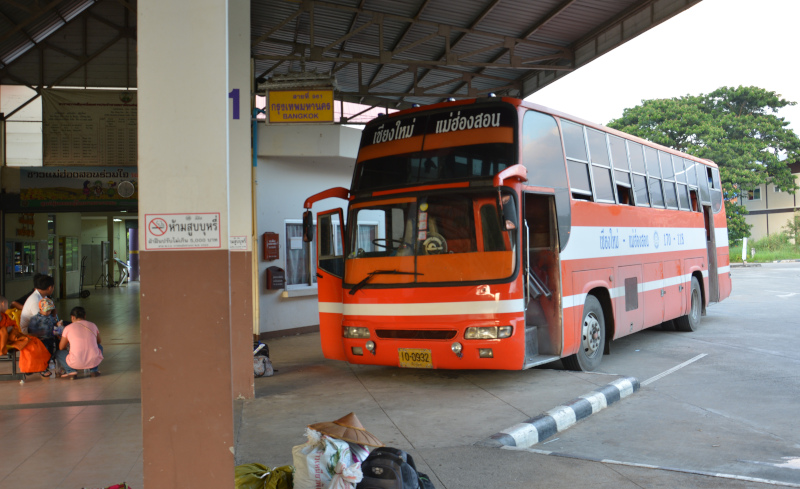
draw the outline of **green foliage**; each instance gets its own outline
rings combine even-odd
[[[774,233],[755,241],[749,241],[748,244],[747,262],[752,263],[762,262],[760,263],[771,262],[781,260],[795,260],[800,259],[800,249],[789,242],[789,237],[784,233]],[[741,263],[742,245],[740,241],[739,244],[730,246],[729,251],[730,262]],[[751,249],[755,249],[755,255],[751,255]]]
[[[783,232],[788,239],[793,239],[796,247],[800,248],[800,213],[796,213],[793,217],[789,219],[783,229]]]
[[[781,98],[778,94],[761,88],[760,87],[723,87],[709,94],[691,95],[669,99],[644,100],[641,105],[626,109],[621,118],[611,121],[608,126],[699,157],[712,160],[719,165],[726,207],[731,206],[740,194],[763,184],[772,183],[783,191],[794,193],[797,187],[788,165],[800,161],[800,138],[789,128],[785,119],[777,115],[778,109],[797,104]],[[744,222],[743,207],[737,205],[738,209],[728,210],[730,235],[740,237],[749,236],[749,227]]]
[[[749,245],[750,248],[754,248],[758,251],[760,250],[773,252],[785,249],[789,243],[788,238],[784,233],[773,233],[755,241],[751,241]]]
[[[729,241],[737,241],[749,236],[752,225],[745,223],[745,215],[749,213],[746,208],[736,202],[726,202],[725,208],[727,221]]]

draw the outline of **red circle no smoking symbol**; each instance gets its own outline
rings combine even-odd
[[[150,233],[155,236],[162,236],[166,233],[167,229],[167,223],[164,219],[160,218],[156,218],[151,220],[148,226]]]

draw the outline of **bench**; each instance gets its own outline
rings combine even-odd
[[[14,349],[9,349],[7,354],[0,357],[1,360],[11,362],[11,374],[0,374],[0,380],[20,380],[24,381],[26,377],[25,373],[18,372],[18,350]]]

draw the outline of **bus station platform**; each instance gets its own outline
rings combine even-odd
[[[292,463],[292,446],[304,444],[307,424],[336,420],[354,411],[365,428],[387,445],[405,449],[413,455],[420,471],[429,475],[437,489],[562,487],[569,488],[590,484],[597,488],[695,487],[756,487],[751,483],[715,480],[706,476],[629,466],[611,466],[597,461],[573,459],[520,450],[508,450],[480,445],[479,441],[605,385],[621,376],[561,371],[559,363],[525,371],[469,371],[417,370],[355,365],[323,359],[317,333],[278,338],[268,341],[275,375],[255,379],[255,400],[233,400],[236,464],[256,462],[273,467]],[[162,489],[144,485],[143,477],[138,290],[137,281],[125,286],[94,291],[88,299],[59,300],[58,311],[62,316],[77,303],[86,307],[88,319],[97,323],[101,331],[105,350],[100,377],[91,378],[82,373],[77,380],[45,379],[34,373],[23,385],[16,381],[0,381],[0,489],[65,489],[98,488],[126,481],[133,489]],[[11,368],[9,362],[0,362],[0,374]],[[624,442],[625,433],[620,433],[618,443]]]

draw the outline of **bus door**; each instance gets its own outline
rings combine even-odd
[[[703,205],[703,211],[707,241],[708,265],[708,302],[719,302],[719,280],[717,260],[717,251],[714,224],[713,211],[711,206]]]
[[[340,360],[346,360],[342,336],[344,257],[343,234],[343,216],[341,208],[318,213],[317,220],[317,277],[321,346],[325,358]]]
[[[560,355],[562,342],[561,324],[559,244],[554,196],[530,193],[524,193],[523,222],[522,230],[523,240],[523,275],[525,295],[526,349],[525,363],[530,364],[537,355]]]

